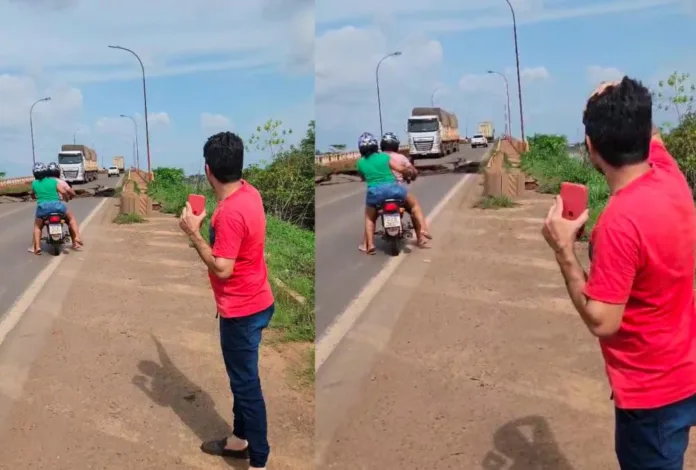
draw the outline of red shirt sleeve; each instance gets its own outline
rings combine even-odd
[[[221,258],[233,260],[238,257],[241,245],[246,234],[246,226],[240,213],[236,211],[229,211],[217,214],[214,222],[215,238],[215,243],[213,249],[213,256],[217,258]]]
[[[653,137],[651,141],[648,161],[654,166],[663,170],[674,171],[681,172],[676,161],[669,153],[661,139]]]
[[[599,224],[592,233],[592,256],[590,270],[584,292],[587,297],[597,301],[615,305],[626,304],[629,299],[635,277],[639,267],[640,255],[638,237],[634,227],[628,223],[624,223],[617,227],[607,228]]]

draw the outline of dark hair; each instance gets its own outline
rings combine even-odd
[[[210,137],[204,146],[203,151],[205,162],[208,166],[213,176],[222,183],[228,183],[235,182],[241,179],[244,162],[244,145],[242,139],[236,134],[229,132],[222,132]]]
[[[37,172],[33,172],[33,176],[35,180],[40,181],[46,178],[47,176],[47,171],[41,171]]]
[[[613,167],[618,168],[643,162],[648,158],[652,131],[652,96],[649,90],[639,81],[625,76],[619,84],[608,87],[600,93],[591,97],[588,101],[583,117],[585,132],[593,147],[605,162]]]
[[[379,152],[379,146],[376,144],[373,145],[365,146],[359,148],[359,152],[360,152],[362,158],[368,158],[372,155]]]
[[[380,148],[382,152],[398,152],[399,150],[399,143],[395,141],[391,140],[382,140],[380,144]]]

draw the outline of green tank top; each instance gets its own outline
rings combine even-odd
[[[60,197],[57,188],[58,181],[54,178],[44,178],[41,180],[34,180],[32,183],[32,189],[36,196],[37,203],[60,201]]]
[[[357,169],[364,177],[368,187],[376,186],[387,183],[396,182],[396,179],[389,165],[390,157],[387,153],[379,152],[373,154],[368,157],[361,157],[357,163]]]

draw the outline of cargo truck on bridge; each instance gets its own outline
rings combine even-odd
[[[98,179],[98,167],[96,151],[84,145],[74,144],[63,144],[58,155],[58,161],[61,171],[61,176],[68,184],[73,184],[87,183]]]
[[[112,163],[114,167],[118,168],[120,174],[124,173],[125,171],[125,161],[123,156],[116,156],[114,157],[113,158],[113,163]]]
[[[493,123],[489,121],[483,121],[478,124],[478,133],[482,135],[487,139],[489,143],[494,141],[495,137],[495,133]]]
[[[408,130],[409,152],[411,159],[432,157],[439,158],[459,151],[460,136],[458,128],[457,116],[441,108],[429,107],[415,107],[412,111],[408,121]]]

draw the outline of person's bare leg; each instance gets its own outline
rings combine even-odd
[[[406,200],[411,202],[411,216],[414,222],[414,228],[416,229],[418,244],[422,245],[424,241],[423,238],[430,240],[432,236],[429,232],[426,220],[420,204],[413,194],[410,191],[407,196]]]
[[[374,234],[377,215],[377,209],[370,207],[366,207],[365,214],[365,230],[366,254],[375,254],[374,238]]]
[[[412,193],[408,193],[404,201],[411,217],[411,219],[416,237],[417,244],[421,244],[422,235],[421,232],[422,228],[419,221],[413,214],[413,208],[417,206],[418,202]]]
[[[40,237],[41,239],[41,230],[43,226],[43,220],[36,218],[33,229],[33,247],[35,255],[41,254]]]
[[[76,218],[70,211],[66,211],[66,217],[72,242],[73,248],[81,248],[83,244],[80,236],[79,229]]]

